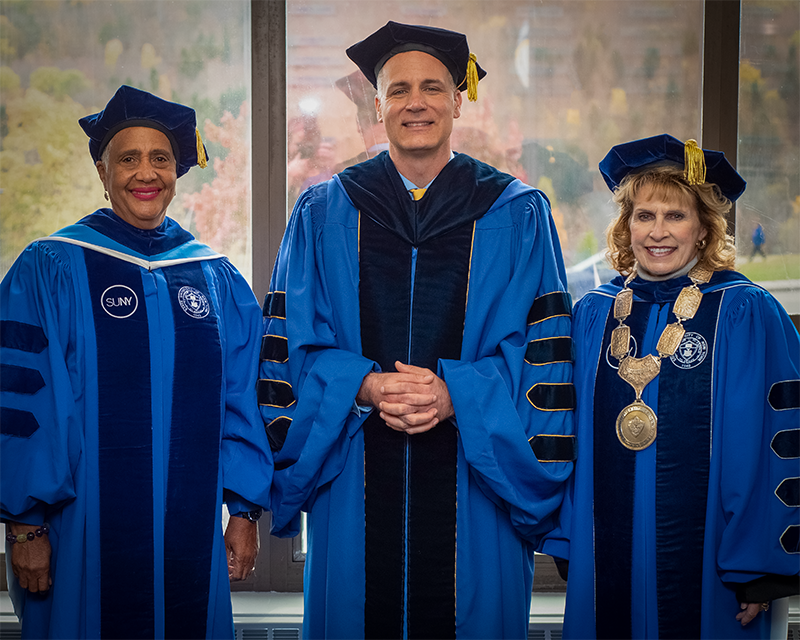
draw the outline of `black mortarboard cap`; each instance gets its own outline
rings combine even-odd
[[[78,122],[89,138],[89,147],[90,153],[95,162],[99,161],[105,148],[116,133],[125,128],[140,126],[153,128],[164,133],[169,140],[176,159],[177,177],[183,176],[192,166],[198,165],[203,169],[207,164],[207,153],[196,126],[195,111],[189,107],[164,100],[150,93],[123,84],[101,112],[81,118]]]
[[[746,182],[731,165],[720,151],[699,149],[694,140],[689,140],[685,143],[667,133],[655,136],[613,146],[598,167],[608,187],[613,191],[629,173],[641,170],[650,165],[665,163],[673,163],[683,167],[689,184],[713,183],[717,185],[724,196],[733,202],[741,196],[746,187]]]
[[[346,76],[342,77],[335,81],[336,88],[343,92],[358,108],[370,107],[374,108],[375,89],[369,82],[359,69]]]
[[[450,72],[457,87],[461,90],[468,89],[469,99],[474,101],[477,96],[477,82],[487,74],[477,63],[474,54],[470,54],[466,36],[460,33],[435,27],[402,24],[391,21],[365,39],[353,45],[346,50],[347,55],[361,70],[372,85],[377,88],[377,75],[388,59],[397,54],[408,51],[422,51],[438,59]]]

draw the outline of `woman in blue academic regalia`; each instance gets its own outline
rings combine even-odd
[[[785,596],[798,592],[798,429],[800,417],[800,339],[786,312],[769,293],[734,270],[735,248],[726,231],[725,214],[745,189],[745,183],[720,152],[699,149],[695,142],[663,135],[615,146],[599,166],[620,210],[608,231],[609,261],[621,276],[587,294],[575,305],[574,324],[578,451],[574,490],[561,515],[571,528],[564,638],[766,638],[781,624],[786,637]]]

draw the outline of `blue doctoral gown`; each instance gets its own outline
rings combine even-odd
[[[635,398],[634,391],[617,374],[618,361],[608,353],[610,333],[619,323],[613,316],[614,297],[622,285],[621,277],[589,293],[575,305],[573,331],[576,349],[577,433],[580,453],[575,472],[574,504],[564,504],[563,520],[572,522],[564,638],[769,638],[772,610],[743,628],[735,618],[740,611],[734,587],[768,576],[797,584],[800,566],[798,480],[800,408],[800,341],[791,320],[771,295],[736,272],[722,270],[700,288],[704,295],[695,317],[683,323],[687,333],[674,356],[661,360],[661,373],[645,388],[642,400],[657,413],[657,435],[650,447],[630,452],[618,441],[615,426],[618,413]],[[686,276],[661,283],[633,280],[634,308],[626,323],[631,328],[633,356],[657,353],[655,346],[666,324],[676,321],[671,309],[678,294],[691,281]]]
[[[233,513],[267,503],[273,463],[255,397],[260,319],[258,304],[245,280],[227,260],[200,243],[169,218],[154,231],[136,229],[105,208],[51,236],[28,245],[4,279],[0,289],[2,368],[2,517],[31,524],[50,523],[52,588],[44,597],[21,590],[11,574],[12,596],[26,638],[77,638],[232,637],[233,627],[226,557],[221,525],[223,489],[230,491],[229,508]]]
[[[448,638],[526,638],[536,544],[552,528],[572,466],[570,306],[562,260],[548,203],[542,193],[464,155],[455,155],[418,202],[412,201],[386,152],[304,192],[296,205],[283,241],[264,308],[265,326],[258,396],[277,461],[272,493],[273,534],[295,536],[301,509],[308,512],[304,634],[308,638],[403,637]],[[377,414],[354,405],[363,378],[371,371],[393,371],[396,359],[432,369],[446,381],[456,415],[425,434],[410,436],[390,430]]]

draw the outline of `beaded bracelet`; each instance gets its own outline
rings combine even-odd
[[[16,543],[24,543],[29,541],[33,541],[36,537],[41,537],[44,535],[49,533],[50,527],[48,523],[44,523],[41,527],[38,527],[35,531],[16,535],[12,533],[6,534],[6,541],[13,545]]]

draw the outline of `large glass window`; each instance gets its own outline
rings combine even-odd
[[[471,49],[489,75],[479,85],[478,102],[466,104],[452,134],[453,147],[508,172],[543,190],[550,199],[575,297],[594,285],[595,277],[610,279],[601,254],[605,247],[604,229],[615,213],[608,190],[597,171],[598,162],[615,143],[666,132],[682,139],[700,138],[703,2],[571,1],[468,0],[452,1],[407,0],[400,5],[354,0],[288,0],[287,84],[289,195],[290,205],[299,190],[369,152],[381,138],[371,126],[374,92],[359,79],[355,65],[344,55],[347,48],[390,20],[449,28],[467,33]]]
[[[800,314],[800,3],[793,1],[762,2],[746,0],[742,3],[739,101],[738,168],[749,185],[737,205],[736,229],[738,254],[737,268],[753,280],[765,286],[777,297],[789,313]]]
[[[178,181],[177,195],[167,213],[217,251],[227,254],[249,279],[250,271],[250,0],[184,0],[165,2],[158,0],[119,0],[112,2],[65,0],[34,2],[27,0],[3,0],[0,10],[0,222],[0,276],[4,274],[25,245],[106,205],[101,184],[88,152],[87,139],[76,120],[101,109],[121,84],[128,84],[191,106],[197,110],[199,128],[211,159],[207,170],[194,169]]]

